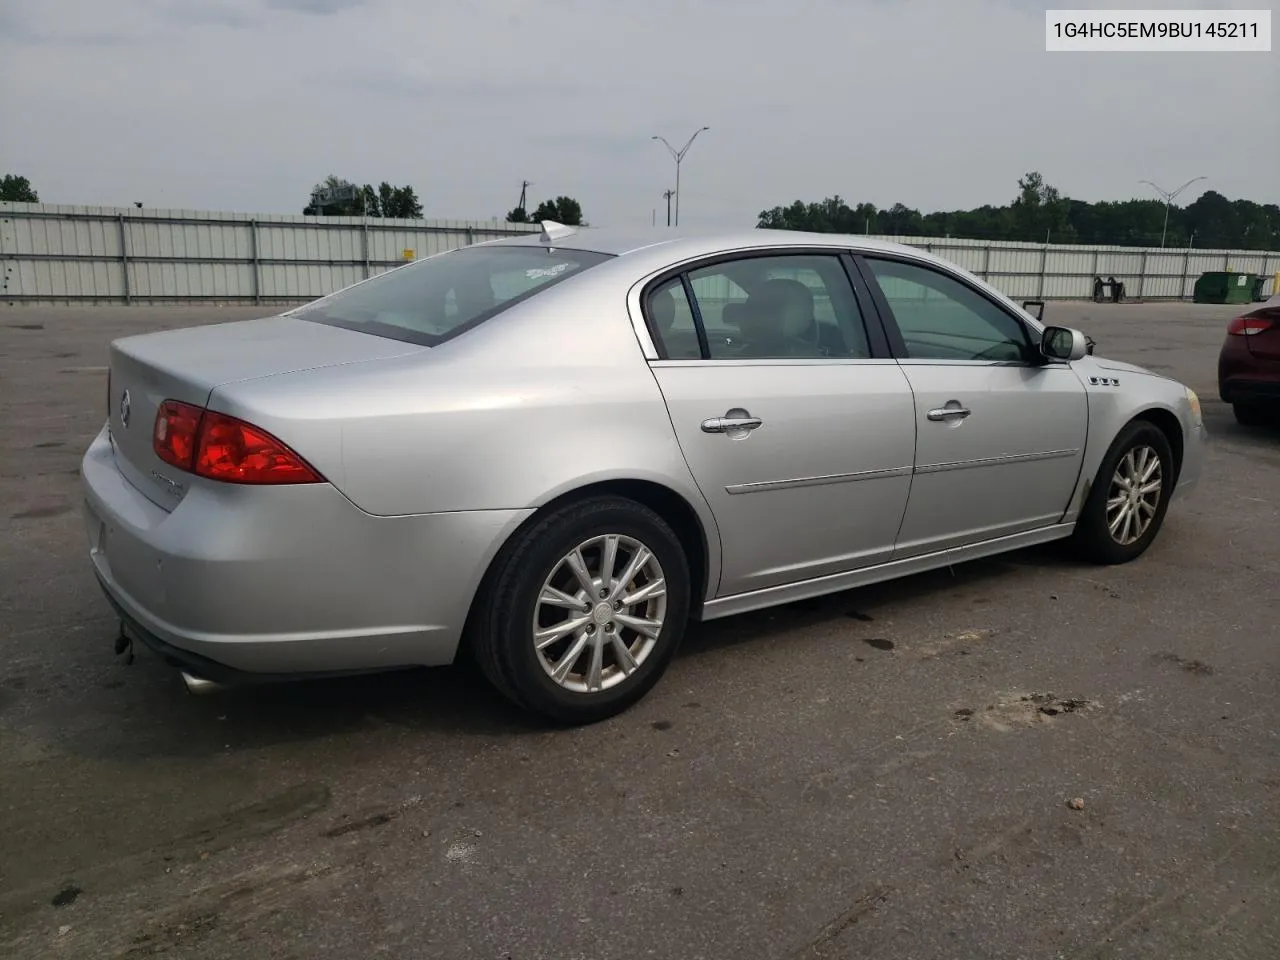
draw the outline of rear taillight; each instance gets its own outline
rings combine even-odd
[[[1267,318],[1242,316],[1231,320],[1228,327],[1228,335],[1245,336],[1255,335],[1273,327],[1275,322]]]
[[[251,484],[292,484],[321,482],[322,478],[299,456],[271,435],[238,419],[206,410],[200,426],[194,473],[221,481]]]
[[[156,418],[152,446],[160,459],[183,470],[218,481],[255,485],[312,483],[323,482],[323,478],[299,456],[279,440],[262,430],[239,419],[169,399],[160,405]]]
[[[203,408],[167,399],[158,409],[153,432],[153,450],[162,461],[187,471],[192,471]]]

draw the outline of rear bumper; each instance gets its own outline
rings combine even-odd
[[[325,676],[345,676],[364,671],[340,670],[331,672],[309,671],[282,673],[247,672],[209,658],[163,640],[140,621],[122,603],[102,575],[95,570],[99,584],[108,602],[120,619],[123,632],[129,639],[143,644],[172,666],[193,676],[222,685],[237,686],[293,681],[304,678],[315,679]]]
[[[493,554],[530,511],[478,511],[398,517],[375,517],[362,512],[328,483],[271,488],[216,484],[194,485],[170,513],[135,489],[120,472],[104,428],[85,454],[81,469],[90,555],[99,583],[131,635],[194,675],[219,682],[278,679],[444,664],[453,661],[472,598]]]
[[[1280,374],[1274,380],[1243,377],[1233,377],[1220,382],[1219,390],[1221,399],[1228,404],[1243,403],[1255,403],[1280,404]]]
[[[1220,353],[1218,367],[1219,398],[1228,404],[1243,403],[1280,403],[1280,362],[1257,356],[1250,352],[1244,337],[1228,337]]]

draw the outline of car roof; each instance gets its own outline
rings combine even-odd
[[[756,247],[800,246],[908,253],[920,258],[925,252],[905,245],[856,235],[760,229],[707,231],[679,231],[668,228],[639,228],[633,229],[584,227],[549,243],[557,248],[583,250],[617,256],[623,256],[662,245],[668,247],[674,259],[711,254],[722,251]],[[545,244],[538,232],[495,241],[491,245],[516,246],[540,246]]]

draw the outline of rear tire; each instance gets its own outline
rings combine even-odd
[[[499,555],[478,602],[471,639],[474,657],[491,684],[516,704],[557,723],[591,724],[622,712],[646,695],[662,676],[680,644],[687,622],[691,591],[688,564],[677,536],[659,514],[636,502],[613,496],[600,496],[559,507],[517,533]]]
[[[1100,466],[1074,532],[1075,547],[1087,559],[1098,564],[1117,564],[1129,562],[1144,553],[1155,538],[1163,522],[1176,477],[1174,460],[1168,439],[1158,427],[1148,422],[1136,421],[1126,426],[1116,438]]]
[[[1256,427],[1265,425],[1268,421],[1267,411],[1259,406],[1236,402],[1233,406],[1233,413],[1238,424],[1248,427]]]

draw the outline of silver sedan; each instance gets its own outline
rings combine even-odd
[[[447,663],[467,654],[512,701],[558,722],[587,723],[619,712],[645,695],[668,666],[689,620],[727,616],[1063,538],[1099,563],[1132,561],[1153,542],[1172,498],[1198,482],[1205,436],[1196,394],[1164,376],[1092,355],[1080,331],[1046,326],[974,276],[921,250],[848,236],[752,231],[703,238],[544,226],[543,233],[450,251],[391,271],[275,317],[125,338],[111,344],[107,422],[85,455],[82,470],[92,565],[129,641],[144,642],[181,669],[192,689]]]

